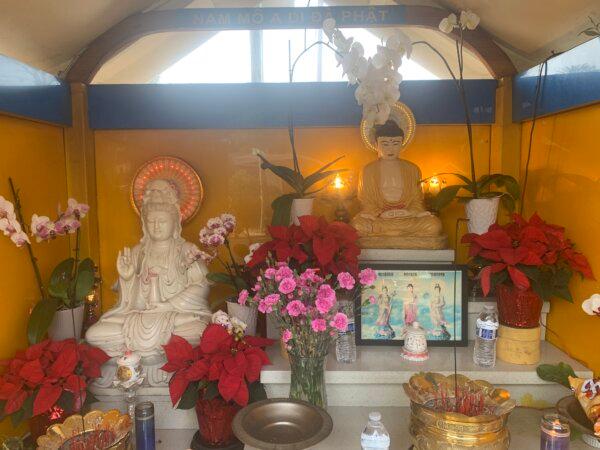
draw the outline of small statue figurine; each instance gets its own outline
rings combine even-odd
[[[404,105],[398,108],[394,110],[387,122],[365,132],[363,127],[363,138],[369,147],[377,149],[378,159],[364,167],[360,175],[358,190],[358,199],[361,204],[361,212],[353,218],[351,223],[358,231],[360,238],[359,243],[362,248],[441,249],[446,247],[446,237],[443,233],[440,219],[426,210],[421,185],[421,170],[413,163],[398,157],[412,137],[414,130],[414,119],[409,109]],[[408,136],[401,126],[403,120],[412,125]]]
[[[167,180],[157,179],[148,182],[144,192],[141,214],[143,236],[139,244],[131,249],[126,247],[119,254],[117,261],[119,296],[118,304],[102,316],[98,322],[90,327],[86,334],[86,339],[90,344],[102,348],[109,356],[116,357],[122,355],[125,350],[132,350],[143,358],[154,357],[160,358],[163,354],[162,346],[166,344],[173,334],[183,337],[193,345],[197,345],[204,329],[211,319],[211,311],[208,303],[209,283],[206,277],[208,270],[204,263],[196,259],[199,251],[195,245],[184,240],[181,235],[181,214],[177,192]]]

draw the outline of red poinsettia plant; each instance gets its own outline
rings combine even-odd
[[[563,227],[545,222],[535,213],[528,221],[518,214],[514,214],[511,221],[505,225],[492,225],[486,233],[480,235],[468,234],[463,237],[462,242],[471,244],[469,254],[473,259],[475,264],[481,266],[480,279],[483,292],[485,296],[498,285],[512,285],[520,291],[532,290],[545,301],[554,296],[573,302],[568,284],[575,271],[583,277],[593,279],[594,275],[586,257],[574,249],[574,244],[567,238]]]
[[[219,396],[227,402],[233,402],[241,406],[246,406],[248,402],[266,398],[265,390],[259,380],[262,367],[271,363],[263,348],[272,344],[274,340],[244,335],[245,324],[233,319],[228,319],[226,313],[216,314],[218,323],[210,323],[204,331],[199,345],[194,347],[182,337],[173,335],[167,345],[163,346],[167,360],[162,370],[173,374],[169,384],[169,389],[172,402],[178,409],[189,409],[195,406],[199,398],[209,400]]]
[[[341,272],[348,272],[355,276],[358,272],[358,257],[360,250],[356,243],[358,238],[357,231],[350,225],[340,222],[329,222],[323,217],[309,216],[299,217],[300,225],[280,226],[269,226],[269,234],[273,239],[261,245],[253,254],[252,258],[248,264],[250,268],[265,264],[270,259],[288,263],[291,268],[302,272],[308,268],[319,269],[320,276],[337,275]]]
[[[86,399],[93,401],[92,396],[87,396],[86,391],[89,382],[101,376],[101,366],[111,358],[103,350],[83,343],[79,344],[73,338],[61,341],[45,340],[22,351],[18,351],[13,358],[2,362],[6,369],[0,378],[0,408],[3,418],[9,415],[15,426],[25,419],[45,413],[58,406],[68,413],[80,411]]]

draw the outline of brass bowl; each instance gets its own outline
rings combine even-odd
[[[595,436],[592,422],[589,420],[577,398],[573,395],[565,397],[558,401],[556,407],[559,414],[568,420],[571,425],[583,434],[583,439],[587,444],[589,440],[600,443],[600,438]]]
[[[92,410],[83,417],[77,414],[69,417],[62,423],[51,425],[47,430],[45,435],[38,437],[37,442],[37,450],[57,450],[68,449],[74,441],[81,440],[82,436],[86,434],[96,434],[110,431],[114,438],[110,444],[102,450],[127,450],[131,449],[131,436],[132,424],[129,414],[124,414],[117,410],[110,410],[105,412],[97,410]]]
[[[244,444],[265,450],[301,450],[314,446],[330,435],[333,425],[332,419],[326,411],[305,401],[286,399],[268,399],[248,405],[238,412],[234,419],[232,427],[235,435]]]

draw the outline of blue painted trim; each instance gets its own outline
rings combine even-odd
[[[63,83],[52,75],[29,66],[16,60],[0,55],[0,112],[17,115],[23,117],[46,122],[63,126],[71,126],[71,101],[69,85]]]
[[[90,127],[94,129],[170,129],[253,128],[286,127],[289,109],[292,104],[296,126],[357,126],[361,119],[361,110],[354,97],[355,87],[342,83],[313,83],[275,84],[260,83],[256,84],[135,85],[90,85],[88,92]],[[412,108],[418,124],[464,124],[464,112],[453,80],[415,80],[401,83],[402,101]],[[494,123],[496,80],[466,80],[466,84],[473,123],[485,124]]]
[[[600,38],[596,38],[553,58],[548,62],[547,75],[543,80],[540,101],[538,105],[538,116],[547,115],[574,108],[600,102]],[[540,66],[537,66],[516,76],[513,81],[513,121],[518,122],[531,119],[533,112],[533,105]]]

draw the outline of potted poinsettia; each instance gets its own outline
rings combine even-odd
[[[101,349],[82,343],[77,343],[74,338],[60,341],[45,340],[22,351],[18,351],[14,357],[4,362],[6,369],[0,378],[0,405],[1,418],[10,417],[15,427],[24,420],[29,420],[30,428],[34,442],[37,437],[43,434],[50,424],[63,421],[65,417],[81,410],[85,404],[95,400],[87,392],[87,387],[91,381],[101,376],[101,366],[111,358]]]
[[[29,227],[24,221],[19,193],[9,178],[14,204],[0,196],[0,230],[19,247],[27,248],[41,298],[33,309],[28,324],[27,334],[30,344],[40,342],[48,332],[51,339],[60,340],[72,337],[80,338],[84,316],[84,302],[86,297],[93,289],[95,282],[95,263],[89,258],[81,260],[79,247],[81,221],[89,211],[89,206],[70,198],[64,211],[59,211],[56,219],[52,220],[46,216],[33,215]],[[44,283],[29,236],[35,237],[37,243],[45,242],[70,234],[75,234],[75,247],[73,255],[58,264],[53,271],[48,283]]]
[[[202,334],[200,344],[193,348],[184,338],[174,335],[164,348],[167,361],[162,370],[172,374],[169,385],[170,394],[173,405],[179,409],[190,409],[195,407],[198,419],[200,441],[203,445],[217,448],[229,446],[236,440],[231,427],[232,420],[237,412],[248,403],[266,398],[266,394],[260,380],[261,367],[271,362],[262,348],[272,344],[273,340],[245,335],[246,325],[234,317],[230,318],[226,313],[219,311],[213,315],[213,323],[209,324]]]
[[[564,228],[544,221],[535,213],[528,221],[518,214],[514,214],[511,221],[505,225],[492,225],[486,233],[480,235],[470,234],[464,236],[462,242],[470,244],[469,253],[475,264],[482,267],[479,277],[484,295],[495,290],[498,298],[499,319],[501,324],[517,328],[533,328],[539,326],[542,302],[557,297],[573,302],[568,283],[575,272],[586,278],[593,279],[594,275],[586,257],[574,249],[574,244],[566,237]]]

